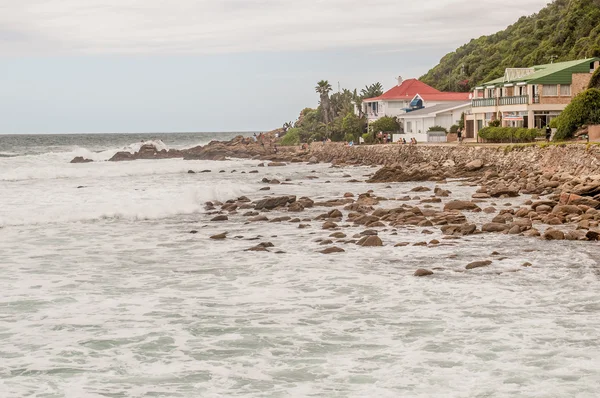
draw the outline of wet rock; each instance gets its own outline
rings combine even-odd
[[[431,270],[423,269],[419,269],[415,271],[414,276],[419,277],[429,276],[434,274]]]
[[[353,193],[347,192],[344,194],[344,198],[351,198],[355,196]]]
[[[292,202],[288,207],[288,211],[291,212],[300,212],[304,211],[304,206],[299,202]]]
[[[492,261],[488,260],[485,260],[481,261],[476,261],[468,264],[465,268],[468,270],[477,268],[486,267],[492,264]]]
[[[330,229],[334,229],[338,227],[338,225],[336,223],[332,222],[326,222],[322,225],[322,229],[326,229],[324,230]]]
[[[565,239],[565,235],[562,231],[550,228],[551,229],[546,230],[544,234],[543,235],[543,239],[548,240],[563,240]]]
[[[248,174],[256,174],[260,172],[257,170],[251,170],[253,171],[249,171]]]
[[[476,159],[466,164],[464,167],[466,170],[472,172],[472,171],[476,171],[482,168],[483,168],[484,164],[483,160],[479,159]]]
[[[259,191],[268,191],[272,189],[269,187],[262,187],[264,188],[260,188]]]
[[[485,232],[491,233],[502,232],[506,231],[510,228],[507,224],[501,223],[495,223],[491,222],[493,223],[487,223],[482,226],[482,231]]]
[[[427,187],[421,186],[419,186],[412,189],[411,188],[411,192],[424,192],[431,191],[431,189]]]
[[[296,196],[280,196],[282,197],[277,197],[260,200],[256,202],[255,209],[257,210],[268,209],[270,210],[278,207],[282,207],[287,205],[288,203],[292,203],[296,201]]]
[[[329,254],[345,252],[345,250],[341,248],[333,246],[320,251],[320,253],[325,254]]]
[[[378,247],[383,246],[383,243],[380,238],[376,235],[371,235],[369,236],[365,236],[358,241],[357,245],[365,247]]]
[[[187,170],[189,171],[186,173],[191,174],[195,174],[195,171],[191,170]]]
[[[400,242],[402,243],[398,243],[393,246],[395,247],[405,247],[409,245],[409,243],[407,242]]]
[[[271,162],[267,165],[270,167],[280,167],[285,166],[288,164],[281,162]]]
[[[253,222],[264,222],[269,220],[268,217],[264,216],[256,216],[258,217],[249,218],[248,221]]]
[[[88,163],[93,162],[93,160],[85,158],[81,156],[78,156],[76,157],[69,162],[75,164],[80,163]]]
[[[228,216],[224,215],[219,215],[215,217],[210,220],[214,222],[222,221],[226,221],[228,220]]]
[[[217,240],[221,240],[226,239],[228,233],[226,232],[218,234],[211,236],[210,235],[210,239]]]
[[[196,234],[199,232],[196,230],[192,230],[188,233],[192,234]]]
[[[525,262],[520,266],[525,267],[530,267],[533,265],[529,262]]]
[[[455,200],[448,202],[444,207],[444,211],[462,210],[466,210],[471,211],[481,210],[479,206],[472,202],[468,201],[456,200]]]
[[[348,236],[342,232],[336,232],[329,235],[329,236],[333,238],[340,239],[346,238]]]
[[[600,230],[590,230],[588,231],[587,231],[586,235],[585,235],[588,240],[592,241],[596,241],[600,240]]]
[[[523,233],[524,236],[529,237],[537,237],[541,236],[541,233],[536,229],[533,228],[524,232]]]

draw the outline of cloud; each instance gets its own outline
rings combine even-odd
[[[418,1],[392,0],[130,0],[0,0],[0,28],[0,52],[5,55],[58,54],[208,54],[271,51],[312,51],[355,48],[375,51],[388,50],[396,51],[423,46],[452,47],[484,34],[488,34],[504,28],[522,16],[536,12],[546,4],[547,0],[425,0]]]

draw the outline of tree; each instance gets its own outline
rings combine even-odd
[[[377,82],[368,86],[365,86],[365,88],[361,90],[361,95],[362,99],[372,98],[377,97],[383,94],[383,88],[381,84],[382,83]]]
[[[400,126],[397,119],[395,118],[385,116],[381,118],[370,124],[370,126],[373,132],[380,132],[378,131],[387,132],[396,132],[400,130]]]
[[[323,116],[325,124],[329,124],[330,120],[330,104],[329,93],[332,89],[332,87],[327,80],[322,80],[317,83],[315,90],[320,96],[320,104],[323,109]]]
[[[588,124],[600,123],[600,112],[597,111],[600,109],[600,89],[592,88],[578,94],[556,119],[557,132],[554,137],[555,141],[572,138],[575,132],[581,127]]]
[[[342,121],[342,129],[345,134],[346,135],[350,134],[354,137],[353,140],[357,140],[357,137],[361,134],[363,130],[363,126],[364,126],[366,122],[364,119],[360,118],[352,112],[347,114]]]
[[[600,89],[600,68],[597,68],[593,75],[592,76],[588,86],[588,88],[595,88]]]

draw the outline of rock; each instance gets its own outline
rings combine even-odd
[[[78,156],[76,157],[69,162],[74,164],[78,163],[86,163],[93,162],[93,160],[85,158],[81,156]]]
[[[209,173],[212,171],[210,170],[204,170],[200,171],[200,173]]]
[[[319,252],[323,254],[328,254],[345,252],[345,250],[341,248],[337,247],[333,246],[335,247],[329,247]]]
[[[313,156],[309,159],[308,164],[318,164],[319,162],[317,158]]]
[[[519,195],[518,191],[507,187],[495,187],[494,189],[490,190],[489,195],[496,198],[503,197],[515,197],[519,196]]]
[[[466,170],[472,172],[472,171],[476,171],[482,168],[483,168],[484,164],[483,160],[479,159],[476,159],[466,164],[464,167]]]
[[[344,198],[351,198],[355,196],[355,195],[349,192],[347,192],[344,194]]]
[[[533,229],[528,230],[523,233],[524,236],[529,237],[537,237],[541,236],[540,232],[536,229],[532,228]]]
[[[324,230],[330,229],[334,229],[338,227],[338,225],[336,223],[332,222],[325,222],[322,227],[322,229],[326,229]]]
[[[258,216],[250,218],[249,217],[248,221],[253,222],[259,222],[268,221],[269,219],[265,216]]]
[[[285,166],[288,164],[281,162],[272,162],[268,163],[268,166],[271,167],[280,167]]]
[[[552,213],[573,214],[579,215],[583,214],[583,211],[578,206],[572,205],[556,205],[552,211]]]
[[[543,235],[543,239],[548,240],[563,240],[565,239],[565,235],[562,231],[550,228],[551,229],[546,230],[544,234]]]
[[[296,196],[280,196],[282,197],[277,197],[260,200],[256,202],[255,209],[258,210],[266,209],[270,210],[278,207],[282,207],[287,205],[288,203],[292,203],[296,201]]]
[[[499,232],[503,232],[509,229],[509,225],[502,223],[487,223],[482,226],[482,231],[485,232],[492,233]]]
[[[474,199],[489,199],[491,196],[489,194],[485,193],[476,193],[472,195],[473,200]]]
[[[336,232],[329,235],[329,236],[333,238],[340,239],[346,238],[348,236],[342,232]]]
[[[192,234],[196,234],[199,232],[196,230],[192,230],[188,233]]]
[[[262,187],[264,188],[260,188],[259,191],[268,191],[272,189],[269,187]]]
[[[339,210],[335,209],[333,210],[332,210],[327,214],[328,218],[337,218],[341,219],[343,216],[343,215]]]
[[[429,276],[435,274],[431,271],[426,269],[419,269],[415,271],[414,276],[419,277]]]
[[[478,207],[475,203],[468,201],[455,200],[448,202],[444,207],[444,211],[461,210],[467,210],[472,211],[477,210],[481,210],[479,206]]]
[[[529,262],[525,262],[520,266],[525,267],[530,267],[533,265]]]
[[[421,186],[419,186],[412,189],[411,188],[411,192],[422,192],[431,191],[431,189],[427,187]]]
[[[217,240],[221,240],[226,239],[228,233],[226,232],[211,236],[210,239]]]
[[[409,243],[407,242],[403,242],[399,243],[393,246],[396,247],[405,247],[409,245]]]
[[[195,171],[191,170],[187,170],[189,171],[186,173],[191,174],[195,174]]]
[[[447,197],[449,196],[451,192],[447,190],[445,190],[439,187],[435,187],[434,192],[435,196],[440,197]]]
[[[465,268],[468,270],[482,267],[486,267],[492,264],[492,261],[488,260],[485,260],[481,261],[476,261],[468,264]]]
[[[588,231],[587,231],[586,235],[585,235],[588,240],[592,241],[596,241],[600,240],[600,230],[590,230]]]
[[[365,247],[376,247],[383,246],[383,243],[380,238],[376,235],[368,235],[370,236],[365,236],[358,241],[357,245]]]
[[[226,221],[228,220],[228,216],[224,215],[219,215],[215,217],[210,220],[214,222],[221,221]]]
[[[304,206],[299,202],[292,202],[288,207],[288,211],[291,212],[300,212],[304,211]]]

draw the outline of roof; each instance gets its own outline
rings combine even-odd
[[[467,92],[440,92],[442,93],[426,94],[418,93],[419,97],[421,97],[425,101],[469,101],[471,93]]]
[[[434,116],[441,113],[459,108],[471,106],[471,102],[459,101],[455,101],[451,102],[446,103],[420,109],[415,111],[409,112],[401,116],[402,118],[421,117],[430,115]]]
[[[600,58],[589,58],[564,62],[532,66],[534,72],[509,81],[506,79],[506,75],[483,84],[483,86],[498,85],[513,83],[525,82],[531,84],[572,84],[572,73],[589,73],[590,69],[588,64],[600,60]]]
[[[408,79],[403,81],[401,85],[395,86],[380,96],[363,100],[363,102],[372,102],[386,100],[411,100],[417,95],[442,93],[440,91],[416,79]]]

